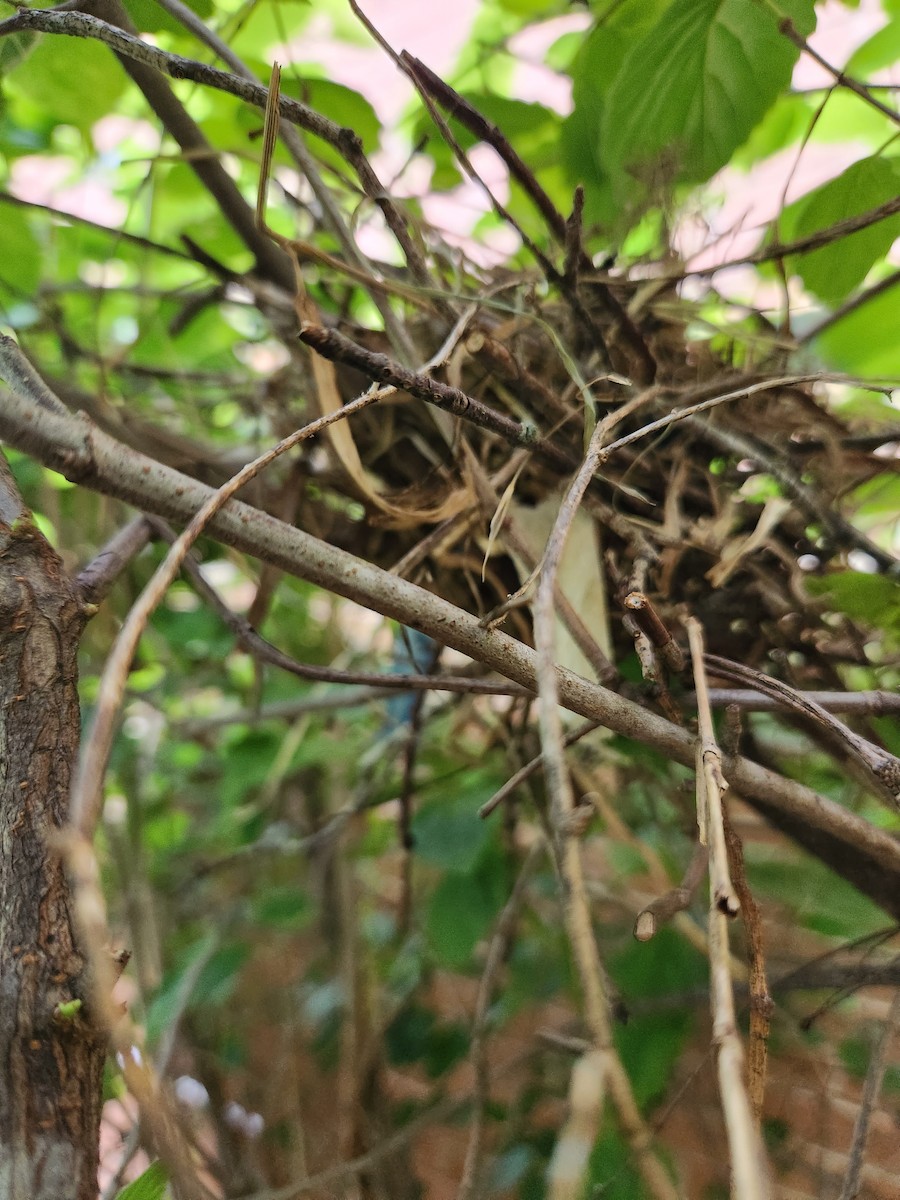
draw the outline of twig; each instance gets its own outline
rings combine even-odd
[[[744,1079],[744,1058],[736,1022],[731,974],[729,969],[728,930],[727,919],[713,899],[712,890],[709,917],[709,950],[711,974],[710,994],[713,1019],[713,1041],[717,1049],[719,1087],[729,1146],[734,1200],[768,1200],[772,1194],[768,1165],[762,1143],[754,1119]]]
[[[536,865],[545,850],[545,843],[541,838],[528,851],[508,899],[495,923],[479,985],[472,1026],[469,1058],[474,1068],[473,1109],[469,1126],[469,1137],[456,1200],[473,1200],[477,1195],[483,1141],[485,1109],[489,1092],[490,1074],[486,1048],[490,1011],[498,974],[508,955],[514,937],[516,924],[527,886]]]
[[[784,15],[777,5],[771,4],[771,8],[780,14],[779,31],[797,47],[831,75],[838,85],[851,91],[894,123],[900,126],[900,114],[873,96],[867,88],[856,80],[833,66],[824,59],[797,30],[792,20]]]
[[[65,416],[68,411],[63,403],[47,385],[20,349],[16,341],[11,337],[0,334],[0,376],[10,388],[29,399],[34,405],[59,416]]]
[[[723,823],[722,797],[727,785],[722,775],[720,753],[715,739],[703,660],[703,634],[701,625],[693,616],[686,620],[697,697],[699,736],[697,747],[697,802],[701,836],[705,828],[709,845],[710,899],[708,937],[710,968],[710,994],[713,1023],[713,1041],[717,1049],[719,1088],[729,1145],[734,1200],[765,1200],[772,1195],[769,1175],[761,1140],[754,1119],[744,1077],[744,1056],[736,1021],[730,960],[727,918],[739,912],[739,902],[730,879]]]
[[[807,345],[821,336],[830,328],[871,301],[900,284],[900,269],[897,269],[874,285],[859,292],[826,316],[817,324],[808,329],[796,338],[796,345],[801,346]]]
[[[762,380],[672,411],[652,422],[610,443],[604,450],[600,460],[600,465],[608,461],[613,454],[627,446],[654,434],[676,423],[723,404],[780,388],[818,382],[849,382],[848,377],[820,372],[801,375],[793,375]]]
[[[538,210],[558,243],[566,249],[566,264],[562,275],[539,253],[507,211],[499,204],[471,167],[468,158],[454,142],[453,147],[461,161],[481,185],[499,213],[516,228],[551,280],[559,284],[570,303],[577,301],[576,285],[578,272],[589,273],[593,265],[581,245],[579,204],[583,207],[583,191],[579,202],[577,190],[572,220],[567,222],[528,166],[517,153],[501,130],[481,114],[463,97],[418,59],[404,51],[400,55],[400,62],[425,98],[433,97],[449,115],[457,120],[477,138],[492,147]],[[643,383],[651,382],[656,372],[656,362],[645,340],[627,312],[607,284],[597,283],[596,292],[629,349],[636,379]],[[591,323],[581,304],[576,303],[578,317]]]
[[[861,1100],[856,1119],[847,1170],[839,1200],[855,1200],[860,1190],[863,1163],[871,1116],[879,1095],[886,1067],[887,1053],[900,1019],[900,992],[896,992],[878,1042],[872,1053],[866,1076]]]
[[[569,1089],[569,1115],[557,1141],[548,1171],[548,1200],[576,1200],[583,1195],[586,1181],[585,1177],[592,1148],[597,1139],[602,1119],[606,1092],[608,1057],[601,1049],[590,1048],[575,1062],[571,1075]]]
[[[799,692],[783,682],[747,666],[713,655],[707,655],[706,661],[711,670],[722,677],[751,685],[755,689],[776,698],[788,709],[823,727],[838,738],[862,765],[873,779],[879,794],[886,799],[895,811],[900,811],[900,759],[858,735],[826,709],[810,698],[809,694]]]
[[[150,541],[150,526],[146,518],[140,516],[133,519],[113,536],[107,544],[97,555],[78,575],[76,581],[86,604],[97,605],[106,596],[116,580],[125,568]]]
[[[889,218],[900,211],[900,197],[896,197],[863,213],[838,221],[833,225],[800,238],[790,243],[774,243],[755,252],[711,266],[693,269],[689,267],[679,273],[659,276],[660,282],[677,282],[689,277],[696,278],[707,277],[738,266],[753,266],[811,252],[845,238],[852,234]]]
[[[749,968],[750,1013],[747,1062],[749,1095],[754,1117],[758,1128],[762,1116],[767,1070],[769,1028],[774,1004],[768,988],[763,943],[763,928],[760,910],[747,881],[742,843],[726,812],[722,812],[732,880],[741,906],[741,912],[747,933]]]
[[[71,799],[70,823],[87,841],[92,837],[102,802],[102,783],[115,731],[117,717],[132,660],[148,619],[176,575],[191,547],[210,521],[241,488],[280,456],[338,420],[344,419],[381,399],[380,392],[368,392],[350,402],[337,412],[318,418],[287,437],[245,466],[227,483],[211,495],[178,538],[130,611],[107,659],[101,678],[93,723],[83,749]]]
[[[261,109],[265,109],[267,89],[222,70],[161,50],[105,22],[78,11],[62,12],[34,9],[20,9],[18,13],[0,24],[0,36],[28,29],[102,41],[122,56],[150,66],[174,79],[186,79],[233,95]],[[419,260],[403,219],[363,154],[361,138],[352,130],[342,127],[298,101],[282,97],[280,104],[281,113],[290,122],[321,138],[336,149],[354,169],[365,194],[381,209],[387,223],[413,267]]]
[[[658,614],[649,597],[641,591],[632,591],[624,599],[624,606],[632,616],[641,631],[646,635],[657,650],[665,663],[672,671],[679,672],[684,669],[685,661],[683,652]]]
[[[539,442],[535,429],[518,422],[491,408],[457,388],[447,385],[392,361],[388,356],[368,350],[337,331],[305,322],[299,333],[300,339],[324,358],[354,367],[373,380],[405,391],[500,437],[512,446],[531,448],[564,469],[570,465],[568,458],[547,442]]]
[[[688,908],[699,885],[707,871],[709,856],[707,847],[698,841],[695,845],[692,856],[680,885],[672,889],[650,903],[637,916],[633,932],[636,939],[643,942],[651,940],[661,925],[669,921],[678,913]]]
[[[362,282],[382,316],[386,331],[396,352],[412,359],[412,351],[409,339],[373,275],[369,264],[357,246],[332,191],[325,183],[299,132],[285,119],[280,122],[280,138],[310,187],[321,208],[325,222],[337,237],[344,253],[357,269]],[[261,82],[226,42],[220,38],[181,0],[158,0],[159,4],[196,37],[215,52],[235,73],[249,82],[262,86]],[[424,282],[428,277],[418,259],[410,264],[414,276]]]
[[[485,818],[495,811],[497,807],[513,794],[517,789],[543,766],[543,755],[538,755],[523,766],[487,801],[478,810],[478,817]],[[568,748],[585,736],[601,726],[596,722],[589,721],[567,734],[563,742],[563,747]]]
[[[580,843],[570,830],[575,805],[571,781],[565,763],[559,707],[559,676],[554,664],[555,624],[554,602],[556,579],[567,535],[589,483],[599,463],[605,437],[616,422],[627,417],[645,401],[639,395],[596,425],[582,464],[564,498],[546,548],[534,606],[534,618],[541,744],[551,806],[553,842],[561,883],[564,921],[579,977],[591,1039],[599,1055],[585,1059],[585,1068],[598,1074],[589,1085],[593,1095],[606,1079],[621,1124],[649,1193],[659,1200],[676,1200],[677,1194],[668,1176],[651,1149],[650,1134],[636,1104],[631,1084],[612,1042],[610,997],[592,928],[590,906],[585,885]]]
[[[716,739],[707,692],[708,688],[703,662],[703,630],[697,618],[689,617],[686,622],[693,668],[700,736],[697,745],[697,803],[701,840],[709,844],[710,858],[709,863],[711,889],[715,903],[721,912],[732,918],[738,913],[740,906],[730,878],[723,820],[723,798],[728,786],[723,774],[721,755]]]
[[[441,691],[469,694],[530,696],[532,692],[509,682],[497,683],[457,676],[434,674],[389,674],[385,672],[358,672],[303,663],[289,656],[262,637],[245,618],[231,610],[205,578],[199,564],[190,556],[186,556],[181,566],[200,595],[216,612],[246,650],[256,658],[304,679],[327,683],[365,686],[367,690],[355,700],[359,703],[400,691]],[[150,518],[151,525],[170,543],[175,543],[176,535],[166,523],[156,518]],[[323,706],[323,697],[316,703],[310,698],[299,703],[307,706],[300,711],[314,711]],[[295,702],[291,701],[290,715],[298,715]],[[341,707],[338,703],[331,705],[330,700],[326,707]],[[278,715],[287,715],[287,708]],[[231,715],[229,722],[237,719]]]
[[[353,600],[423,632],[531,690],[536,686],[536,655],[530,648],[498,631],[483,629],[477,619],[432,593],[234,499],[210,521],[210,532],[224,543],[269,562],[310,583]],[[163,517],[188,520],[215,494],[209,487],[114,440],[82,415],[63,415],[38,409],[31,398],[14,390],[0,392],[0,438],[77,482]],[[791,826],[791,836],[802,842],[810,830],[842,846],[846,859],[856,857],[861,868],[853,883],[870,895],[873,874],[891,886],[878,889],[879,904],[898,890],[889,882],[900,875],[900,848],[891,836],[838,804],[797,783],[744,758],[734,757],[724,762],[728,779],[743,796],[776,822]],[[651,711],[561,668],[556,671],[562,705],[625,736],[643,741],[671,759],[690,766],[695,761],[695,738]]]
[[[795,689],[800,696],[829,711],[881,716],[900,712],[900,694],[878,690],[854,692],[826,691],[800,691]],[[755,689],[731,689],[709,688],[709,700],[713,707],[727,707],[734,704],[742,710],[756,711],[772,711],[791,707],[775,695],[769,695]]]

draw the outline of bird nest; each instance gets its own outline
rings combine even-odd
[[[343,403],[377,380],[394,389],[334,434],[328,459],[313,451],[306,462],[324,490],[344,501],[309,514],[314,530],[529,641],[527,603],[554,515],[592,437],[600,457],[581,507],[560,574],[561,637],[574,643],[567,664],[614,684],[636,645],[651,692],[662,680],[653,663],[689,610],[703,622],[710,653],[780,675],[789,662],[791,682],[806,687],[836,687],[841,663],[864,661],[865,632],[827,612],[806,586],[809,575],[826,572],[855,549],[882,567],[890,562],[841,512],[842,497],[885,468],[874,438],[861,437],[834,414],[818,377],[774,369],[777,345],[774,335],[755,365],[708,340],[693,340],[670,287],[647,284],[585,270],[566,279],[562,301],[541,294],[532,277],[472,278],[472,301],[456,306],[451,335],[436,306],[409,328],[418,354],[437,363],[427,373],[408,369],[394,358],[387,339],[342,321],[335,330],[306,319],[302,339],[337,366],[331,378]],[[322,398],[321,358],[315,383]]]

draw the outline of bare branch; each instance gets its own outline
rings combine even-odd
[[[144,517],[140,516],[133,519],[115,534],[94,559],[79,573],[76,582],[86,603],[96,605],[102,601],[126,566],[137,556],[150,540],[150,526]]]
[[[887,1064],[887,1054],[900,1019],[900,991],[894,997],[880,1037],[871,1057],[865,1080],[862,1098],[857,1114],[848,1166],[839,1200],[855,1200],[859,1194],[865,1149],[872,1113],[878,1098]]]
[[[435,638],[533,691],[536,687],[536,652],[497,630],[484,629],[477,619],[432,593],[234,499],[210,522],[209,531],[224,543],[269,562],[302,579],[371,608]],[[168,519],[190,520],[213,493],[212,489],[115,441],[82,416],[38,410],[28,397],[8,390],[0,393],[0,437],[75,481]],[[836,803],[745,758],[733,757],[724,760],[725,775],[739,792],[777,822],[791,825],[791,835],[802,842],[805,830],[813,830],[861,856],[868,866],[854,881],[867,895],[873,892],[871,876],[878,873],[886,886],[877,888],[877,902],[894,912],[886,897],[898,891],[889,884],[895,876],[900,880],[900,847],[890,835]],[[694,740],[689,733],[619,695],[563,669],[557,669],[560,703],[574,712],[654,747],[667,757],[692,767],[694,763]]]

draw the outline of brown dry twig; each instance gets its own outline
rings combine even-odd
[[[707,871],[709,858],[708,847],[697,841],[692,856],[680,885],[670,890],[647,905],[637,916],[634,927],[634,937],[639,941],[648,941],[653,938],[661,925],[671,920],[677,913],[685,911],[689,907],[698,888]]]
[[[739,902],[730,878],[721,799],[727,786],[721,771],[721,759],[714,733],[703,660],[703,630],[694,616],[686,620],[697,699],[699,727],[696,775],[697,805],[701,839],[708,838],[710,887],[709,928],[710,994],[713,1023],[713,1040],[717,1053],[719,1089],[728,1140],[734,1200],[768,1200],[772,1193],[768,1166],[744,1078],[744,1055],[736,1019],[729,950],[728,919],[739,911]]]

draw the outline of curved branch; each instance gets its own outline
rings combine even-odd
[[[536,689],[536,655],[532,649],[497,630],[483,629],[478,619],[432,593],[234,499],[210,523],[209,532],[224,543],[420,631],[486,665],[528,689]],[[213,493],[210,488],[115,441],[83,417],[37,409],[28,397],[3,388],[0,392],[0,437],[73,481],[165,518],[189,521]],[[809,788],[742,757],[725,758],[724,774],[734,788],[804,846],[812,836],[857,858],[859,868],[852,882],[889,912],[900,911],[900,844],[889,834]],[[634,703],[565,669],[557,668],[560,702],[569,710],[652,747],[671,760],[694,766],[694,740],[688,732]]]

